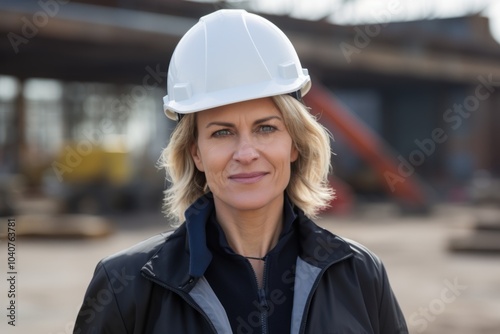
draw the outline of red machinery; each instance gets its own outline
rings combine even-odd
[[[409,176],[402,176],[398,169],[399,162],[388,146],[380,137],[380,136],[363,123],[363,122],[350,112],[324,87],[316,82],[304,99],[306,104],[311,108],[313,113],[321,113],[321,117],[320,121],[328,128],[333,129],[340,133],[357,153],[370,164],[372,168],[376,171],[382,182],[386,186],[387,192],[408,208],[415,210],[425,210],[428,206],[428,197],[426,193],[424,184],[415,173]],[[338,193],[338,197],[343,196]],[[331,205],[335,206],[334,201]]]

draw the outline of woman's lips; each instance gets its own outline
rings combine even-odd
[[[250,173],[240,173],[231,175],[229,178],[233,181],[246,184],[254,183],[259,181],[268,173],[264,172],[254,172]]]

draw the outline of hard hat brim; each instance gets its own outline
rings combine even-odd
[[[284,83],[278,83],[275,81],[271,81],[263,83],[259,83],[252,86],[242,87],[235,87],[233,88],[192,97],[188,100],[184,101],[180,101],[170,100],[168,95],[164,96],[164,111],[167,117],[177,121],[177,113],[182,114],[186,114],[193,113],[221,106],[249,100],[274,96],[291,93],[300,90],[302,96],[306,95],[311,86],[311,81],[309,75],[304,75],[292,82]]]

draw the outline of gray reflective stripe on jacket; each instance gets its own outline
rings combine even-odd
[[[321,269],[310,264],[298,257],[296,264],[296,270],[293,306],[291,324],[291,334],[298,334],[302,323],[302,320],[305,315],[305,310],[306,304],[312,292],[312,288],[320,273]]]
[[[296,272],[294,287],[294,294],[292,314],[291,334],[298,334],[301,326],[306,304],[312,291],[313,286],[321,271],[321,269],[310,264],[298,257],[296,263]],[[205,277],[201,277],[189,293],[192,298],[208,317],[219,334],[228,334],[233,333],[226,313],[222,305],[211,287]]]
[[[232,332],[231,326],[224,308],[211,287],[205,277],[201,277],[193,288],[189,293],[189,294],[208,317],[219,334],[231,334]]]

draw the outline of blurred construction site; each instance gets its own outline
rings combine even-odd
[[[403,19],[408,4],[404,1],[374,1],[370,11],[371,22],[336,22],[339,11],[355,16],[356,0],[325,0],[323,14],[305,18],[290,4],[284,9],[271,11],[259,1],[109,0],[3,0],[0,5],[0,262],[6,277],[8,226],[15,219],[17,260],[17,326],[8,325],[8,313],[2,310],[1,333],[70,333],[83,295],[98,260],[171,227],[161,213],[163,191],[167,186],[164,171],[157,169],[157,161],[175,125],[162,114],[168,63],[179,38],[203,16],[219,8],[241,8],[264,16],[281,28],[294,44],[304,67],[308,69],[314,85],[304,101],[334,136],[331,185],[337,190],[337,197],[318,222],[335,233],[363,243],[377,253],[385,263],[412,333],[500,333],[500,149],[500,45],[492,33],[492,18],[484,11],[492,1],[482,1],[456,16],[440,17],[433,12]],[[0,310],[8,308],[7,281],[2,277],[0,285]],[[305,1],[292,1],[297,6],[304,6]]]

